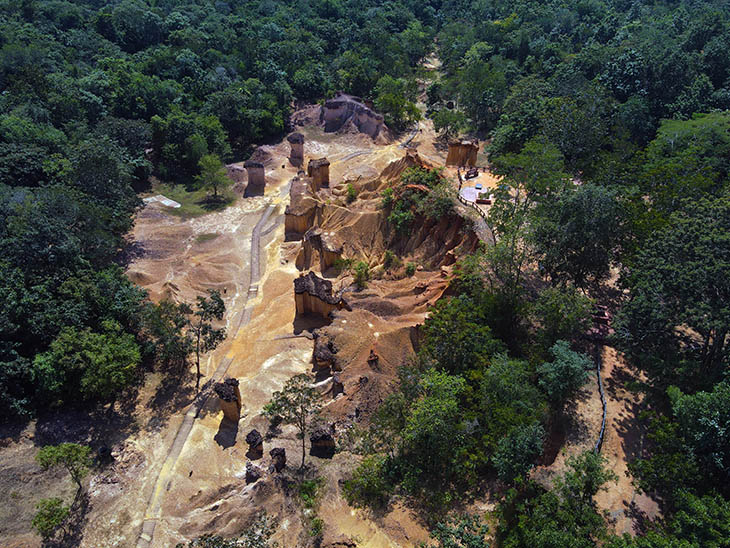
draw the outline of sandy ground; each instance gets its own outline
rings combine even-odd
[[[204,382],[216,372],[239,379],[244,406],[239,424],[224,422],[215,397],[209,399],[196,416],[190,391],[162,390],[162,377],[152,374],[136,398],[130,424],[107,423],[107,430],[96,435],[81,420],[74,436],[58,433],[58,440],[104,440],[114,448],[117,459],[114,465],[91,479],[82,547],[170,546],[212,531],[231,536],[241,531],[260,508],[280,517],[277,537],[282,546],[302,546],[307,537],[286,476],[265,478],[249,486],[244,483],[247,455],[246,434],[254,427],[263,433],[268,427],[259,415],[262,407],[291,375],[311,370],[312,340],[295,329],[293,281],[299,273],[293,263],[300,243],[284,241],[283,217],[288,198],[288,183],[298,170],[287,161],[287,141],[262,148],[267,155],[267,189],[263,196],[239,199],[226,210],[187,220],[170,215],[164,206],[154,202],[139,213],[133,235],[138,250],[127,271],[131,279],[148,290],[153,299],[169,298],[189,302],[209,288],[222,290],[227,309],[225,320],[229,338],[203,362]],[[362,307],[332,328],[354,330],[352,356],[366,356],[371,347],[392,348],[383,355],[382,367],[395,370],[409,327],[423,320],[430,295],[439,295],[439,273],[422,272],[413,280],[374,282],[372,291],[358,296]],[[597,499],[598,506],[610,513],[620,533],[639,530],[643,516],[655,516],[655,504],[635,493],[624,470],[641,436],[632,424],[639,401],[623,387],[630,373],[611,349],[604,349],[604,381],[607,389],[609,420],[603,452],[619,477],[619,485]],[[342,497],[340,479],[353,465],[352,459],[340,453],[333,460],[310,458],[318,475],[328,478],[318,513],[328,525],[328,534],[345,535],[362,547],[414,546],[427,538],[426,528],[412,512],[398,504],[386,515],[374,516],[349,508]],[[28,532],[30,508],[44,493],[65,494],[70,488],[67,477],[43,475],[30,461],[40,440],[56,439],[39,436],[36,422],[7,441],[0,452],[0,491],[10,503],[0,513],[1,546],[40,546],[38,537]],[[297,128],[305,137],[306,158],[329,158],[332,187],[376,178],[385,166],[405,154],[397,144],[377,145],[365,136],[325,134],[319,127]],[[552,464],[538,468],[534,476],[547,482],[563,469],[566,457],[593,445],[599,428],[601,404],[594,376],[576,403],[573,421],[565,427],[565,443]],[[430,164],[443,165],[446,152],[436,140],[431,121],[422,121],[411,144]],[[269,466],[268,450],[275,446],[285,447],[291,464],[300,458],[300,442],[288,427],[267,442],[261,468]],[[409,302],[409,314],[386,321],[366,310],[368,306],[380,307],[383,300]],[[252,233],[258,224],[261,279],[251,284]],[[16,502],[21,486],[36,481],[38,487],[32,496]],[[488,511],[494,507],[490,498],[474,503],[475,510]],[[6,524],[13,510],[26,516],[16,524]],[[413,293],[414,282],[426,289],[423,295]]]

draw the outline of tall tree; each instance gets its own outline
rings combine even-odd
[[[199,390],[200,372],[200,354],[214,350],[225,338],[225,328],[216,328],[212,325],[213,320],[222,320],[225,310],[225,305],[218,290],[208,290],[208,297],[198,296],[194,312],[189,306],[184,311],[189,314],[193,313],[189,323],[189,328],[193,339],[196,359],[196,390]]]
[[[306,451],[305,446],[306,435],[310,428],[313,420],[319,414],[321,407],[320,394],[313,386],[312,378],[306,374],[299,374],[289,379],[285,384],[282,390],[274,393],[270,402],[264,408],[263,413],[270,418],[281,417],[284,423],[294,425],[298,431],[298,436],[302,441],[302,459],[300,468],[304,468]]]
[[[218,156],[214,154],[207,154],[200,159],[199,165],[201,173],[195,179],[203,188],[212,189],[214,198],[218,198],[218,190],[224,190],[230,186],[233,181],[227,176],[225,166]]]

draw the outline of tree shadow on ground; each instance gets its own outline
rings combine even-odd
[[[235,197],[223,195],[216,196],[207,196],[195,203],[208,212],[219,211],[224,209],[228,206],[233,203]]]
[[[139,430],[139,426],[129,407],[134,407],[135,398],[131,397],[120,407],[108,408],[99,407],[91,409],[68,408],[45,413],[39,416],[36,423],[34,441],[36,446],[55,445],[67,442],[89,445],[92,449],[96,450],[101,447],[110,447],[122,441]]]
[[[145,426],[147,430],[159,431],[166,425],[170,417],[183,409],[192,403],[196,395],[194,386],[191,381],[192,375],[188,373],[179,376],[179,377],[167,376],[163,379],[154,395],[145,406],[155,413],[150,417]]]

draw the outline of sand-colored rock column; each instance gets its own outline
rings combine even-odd
[[[254,186],[265,187],[265,169],[263,164],[259,162],[249,160],[243,164],[248,173],[248,184]]]
[[[289,159],[292,165],[297,166],[303,165],[304,159],[304,136],[299,133],[293,133],[286,137],[291,147]]]
[[[329,170],[330,162],[325,158],[310,160],[308,167],[308,176],[312,178],[312,189],[314,193],[318,192],[321,188],[325,188],[329,187]]]
[[[477,157],[479,146],[477,141],[470,141],[455,141],[449,142],[446,165],[459,166],[468,166],[472,167],[476,165]]]

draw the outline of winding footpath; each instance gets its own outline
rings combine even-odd
[[[212,386],[223,378],[233,360],[233,356],[225,356],[203,389],[189,407],[170,447],[162,467],[157,477],[153,491],[149,499],[141,531],[136,544],[136,548],[151,548],[156,526],[161,517],[161,508],[164,496],[170,486],[171,479],[170,475],[174,468],[193,427],[195,420],[206,403]],[[271,215],[277,207],[280,200],[278,198],[266,208],[253,230],[251,238],[250,273],[250,278],[248,290],[244,300],[243,309],[239,320],[230,336],[231,339],[235,338],[240,328],[249,323],[251,319],[253,307],[247,307],[248,301],[257,297],[259,289],[260,271],[260,240],[264,226]]]

